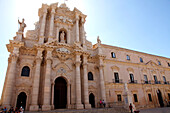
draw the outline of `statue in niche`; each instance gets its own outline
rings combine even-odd
[[[65,38],[64,40],[65,34],[63,30],[60,35],[60,41],[61,43],[65,43]]]
[[[24,32],[24,27],[25,29],[26,25],[24,22],[24,18],[23,18],[21,23],[18,18],[18,23],[20,24],[20,28],[19,28],[18,32]]]
[[[100,44],[101,44],[101,40],[99,39],[99,35],[97,38],[97,43]]]

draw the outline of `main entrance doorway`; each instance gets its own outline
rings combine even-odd
[[[92,108],[95,108],[95,97],[92,92],[89,96],[89,103],[90,103]]]
[[[164,107],[164,105],[162,95],[160,90],[158,88],[157,93],[158,98],[160,106],[160,107]]]
[[[67,102],[67,84],[64,78],[60,77],[55,80],[54,93],[54,105],[55,109],[66,108]]]
[[[27,97],[25,93],[23,92],[22,92],[18,95],[16,107],[19,109],[22,105],[22,109],[23,107],[25,111]]]

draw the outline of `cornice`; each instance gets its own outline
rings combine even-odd
[[[146,56],[146,55],[149,56],[162,58],[168,60],[170,60],[170,58],[165,57],[161,56],[154,55],[150,54],[137,51],[124,48],[113,46],[111,45],[101,44],[101,47],[106,48],[113,49],[113,48],[118,50],[132,52],[133,53],[142,54]]]
[[[125,65],[132,66],[142,67],[149,68],[162,69],[170,71],[170,68],[166,67],[158,66],[150,66],[143,63],[137,63],[127,62],[114,60],[106,59],[104,59],[104,63],[111,63],[112,62],[116,64],[117,65],[119,64],[117,63]]]

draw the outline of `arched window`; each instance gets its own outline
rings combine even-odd
[[[30,68],[28,66],[24,66],[22,69],[21,76],[29,77],[30,72]]]
[[[93,76],[92,72],[89,72],[88,75],[88,80],[94,80],[93,77]]]
[[[111,56],[112,58],[116,58],[116,56],[114,52],[111,52]]]

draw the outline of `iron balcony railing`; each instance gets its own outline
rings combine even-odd
[[[161,84],[161,81],[154,81],[155,84]]]
[[[137,84],[137,80],[129,80],[129,83],[133,83]]]
[[[123,83],[122,79],[113,79],[113,83]]]
[[[151,80],[148,81],[142,80],[142,83],[145,84],[151,84]]]

